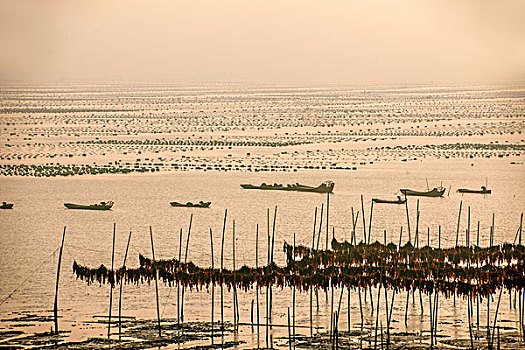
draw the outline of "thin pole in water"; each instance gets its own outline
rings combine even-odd
[[[54,307],[53,312],[54,310],[55,335],[59,333],[58,320],[58,295],[59,283],[60,271],[62,254],[66,231],[66,226],[64,226],[63,234],[59,254],[57,271],[56,284]]]
[[[186,241],[185,257],[184,262],[185,263],[187,262],[187,258],[188,254],[190,237],[191,233],[192,222],[193,214],[190,215],[190,220],[188,229],[188,233]],[[181,316],[181,321],[183,324],[184,320],[184,302],[185,286],[183,286],[181,296],[181,308],[180,312]]]
[[[326,240],[325,249],[328,250],[329,232],[329,216],[330,198],[330,194],[331,193],[327,192],[327,201],[326,220]]]
[[[233,288],[233,320],[234,330],[238,331],[238,312],[237,297],[237,293],[236,286],[234,283]],[[235,278],[236,272],[235,247],[236,249],[235,238],[235,220],[233,220],[232,233],[232,239],[233,261],[233,270],[234,280]]]
[[[215,284],[213,280],[211,282],[211,337],[212,345],[214,342],[214,337],[213,339],[214,333],[214,284]],[[213,243],[213,239],[212,228],[209,229],[210,236],[211,256],[211,269],[213,272],[214,266],[214,256]]]
[[[180,283],[181,282],[177,281],[177,324],[180,325]],[[179,267],[181,262],[182,246],[183,230],[184,229],[180,228],[179,243],[179,253],[178,257]]]
[[[407,221],[408,237],[408,241],[410,244],[411,240],[410,221],[409,212],[408,204],[408,200],[405,192],[405,203],[406,213]]]
[[[123,280],[120,281],[119,298],[119,307],[118,305],[119,311],[119,342],[121,339],[121,303],[123,287]],[[127,256],[129,248],[131,237],[131,231],[130,231],[127,244],[123,263],[122,270],[125,271],[126,265]]]
[[[227,209],[225,209],[222,234],[221,247],[221,262],[220,266],[221,284],[221,330],[224,331],[224,297],[223,288],[222,277],[224,265],[224,250],[225,234],[225,230],[227,218]]]
[[[108,339],[110,339],[111,315],[112,317],[112,303],[113,289],[114,283],[110,283],[110,292],[109,305],[108,326]],[[113,230],[113,236],[112,251],[111,270],[114,277],[114,259],[115,245],[116,227],[116,223],[114,223]]]
[[[157,270],[155,266],[155,276],[154,274],[155,282],[156,300],[157,312],[158,328],[159,334],[159,338],[161,335],[161,328],[160,317],[159,302],[158,291],[157,274]],[[155,263],[154,245],[153,240],[152,228],[150,225],[150,236],[152,249],[153,263]]]
[[[364,239],[363,241],[366,245],[367,240],[366,231],[366,226],[365,217],[364,204],[363,195],[361,195],[361,202],[362,210],[363,216],[362,214],[363,226],[363,231]]]
[[[462,201],[461,200],[460,204],[458,216],[457,228],[456,241],[456,247],[458,246],[459,242],[459,232],[461,216],[462,205]]]
[[[256,293],[257,311],[256,309],[257,315],[257,332],[259,335],[259,325],[260,321],[259,312],[259,286],[257,283],[256,289]],[[259,237],[258,232],[259,226],[257,223],[256,228],[256,269],[258,272],[258,253]]]
[[[323,217],[324,203],[322,203],[321,208],[320,215],[319,226],[317,240],[316,248],[317,250],[319,249],[321,233],[323,221]]]
[[[371,239],[371,235],[372,223],[373,215],[374,201],[371,201],[371,205],[370,218],[369,222],[368,237],[368,242],[370,245]]]

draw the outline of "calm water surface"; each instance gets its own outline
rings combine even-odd
[[[63,328],[72,330],[71,338],[105,333],[105,329],[85,325],[81,321],[91,321],[94,315],[108,314],[109,286],[96,284],[89,286],[75,278],[71,271],[73,261],[93,267],[103,264],[110,267],[113,223],[117,226],[115,266],[122,264],[128,233],[133,232],[127,266],[137,267],[139,252],[151,258],[149,226],[153,229],[156,258],[166,259],[178,256],[179,230],[183,228],[185,242],[191,213],[193,217],[188,259],[203,267],[211,264],[209,227],[213,230],[215,265],[219,265],[220,240],[224,213],[227,208],[225,260],[227,268],[232,264],[232,233],[233,219],[236,226],[236,265],[255,266],[255,229],[259,223],[259,264],[266,262],[267,209],[273,210],[277,205],[276,262],[282,265],[285,257],[281,248],[284,241],[291,243],[295,232],[297,244],[311,245],[315,208],[327,203],[323,194],[243,190],[240,183],[300,183],[315,185],[330,179],[337,184],[330,200],[329,232],[339,239],[349,239],[351,227],[351,208],[361,211],[360,195],[364,196],[366,225],[368,230],[371,197],[394,198],[399,188],[426,189],[426,178],[431,188],[442,184],[448,189],[444,198],[420,198],[420,242],[427,245],[427,228],[430,227],[431,246],[437,246],[437,229],[442,226],[442,246],[454,246],[459,203],[463,201],[460,241],[464,245],[468,207],[471,211],[471,226],[475,233],[480,220],[480,245],[487,245],[492,213],[495,213],[495,243],[512,242],[519,224],[520,214],[525,210],[525,166],[521,164],[510,165],[508,160],[425,160],[409,163],[387,163],[352,172],[328,171],[301,171],[294,173],[165,172],[149,174],[108,175],[61,178],[0,178],[0,199],[16,203],[14,210],[0,212],[1,233],[0,258],[0,295],[2,299],[18,288],[0,308],[0,317],[5,320],[17,312],[50,314],[53,307],[57,253],[63,228],[67,226],[66,241],[62,264],[59,305]],[[389,241],[398,242],[401,226],[407,241],[405,206],[375,205],[373,215],[372,240],[382,240],[385,229]],[[145,284],[124,286],[123,309],[125,315],[146,318],[156,318],[154,286]],[[454,309],[452,300],[441,297],[439,314],[440,332],[451,337],[468,335],[466,303],[461,299]],[[409,303],[408,329],[403,325],[406,297],[404,292],[396,296],[393,313],[393,327],[398,331],[428,329],[428,310],[422,317],[418,297]],[[186,293],[186,320],[210,320],[211,295],[209,290]],[[274,322],[285,324],[292,298],[290,289],[274,290]],[[176,293],[161,283],[159,289],[162,317],[176,317]],[[66,210],[64,202],[93,203],[111,199],[116,203],[111,211],[103,212]],[[314,306],[314,326],[327,328],[329,324],[330,298],[320,293],[318,311]],[[297,293],[297,325],[309,326],[309,294]],[[516,327],[518,320],[517,310],[509,308],[508,295],[503,295],[499,319],[505,326]],[[250,322],[250,301],[255,298],[255,290],[239,292],[240,322]],[[455,192],[458,187],[478,188],[487,181],[493,192],[491,196],[461,195]],[[203,200],[213,202],[209,209],[173,208],[168,204],[173,200],[182,202]],[[350,308],[352,328],[361,326],[357,291],[352,291]],[[242,348],[256,346],[257,338],[247,328],[242,328],[238,338],[247,342]],[[416,198],[409,198],[412,235],[415,227]],[[226,292],[226,320],[232,320],[231,294]],[[370,304],[365,306],[365,323],[372,323]],[[360,212],[356,237],[362,237],[363,226]],[[275,337],[284,336],[287,328],[273,328]],[[323,220],[321,247],[325,244],[326,216]],[[481,323],[486,324],[486,304],[482,303]],[[215,320],[220,318],[219,300],[216,295]],[[341,318],[340,330],[347,329],[347,316]],[[347,314],[346,290],[341,308]],[[262,320],[264,312],[264,295],[260,296]],[[309,328],[299,328],[298,333],[309,334]],[[428,300],[424,299],[424,307],[428,308]],[[376,303],[377,291],[372,291]],[[383,308],[380,313],[385,324]],[[340,291],[334,293],[338,300]],[[261,346],[265,337],[261,334]]]

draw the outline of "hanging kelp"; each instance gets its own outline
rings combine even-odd
[[[294,247],[284,243],[284,250],[287,256],[287,264],[283,268],[274,264],[258,268],[243,267],[237,270],[201,268],[192,263],[183,263],[175,259],[154,261],[139,254],[140,268],[123,268],[113,271],[102,265],[97,268],[84,267],[74,262],[73,271],[77,277],[90,284],[94,282],[114,284],[123,283],[150,283],[156,277],[171,287],[177,282],[189,288],[207,288],[212,284],[224,286],[228,288],[236,287],[246,290],[255,286],[295,287],[304,291],[314,288],[326,289],[330,286],[353,288],[382,286],[397,291],[401,290],[418,289],[425,293],[439,292],[446,296],[455,294],[488,296],[499,288],[518,289],[525,287],[525,247],[507,244],[488,248],[470,247],[460,247],[451,249],[415,248],[409,244],[398,248],[395,244],[383,245],[377,242],[370,245],[362,244],[355,246],[333,240],[332,244],[333,250],[314,250],[301,246]]]

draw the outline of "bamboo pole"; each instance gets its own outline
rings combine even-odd
[[[354,209],[352,205],[351,210],[351,215],[352,231],[351,231],[349,243],[350,243],[352,246],[354,242],[355,232],[354,220],[355,216],[354,213]]]
[[[55,295],[53,313],[54,311],[54,314],[55,334],[59,335],[58,316],[58,295],[59,283],[60,271],[62,255],[66,231],[66,226],[64,226],[62,240],[59,252],[58,264],[57,269],[56,284]]]
[[[416,248],[419,248],[419,221],[420,217],[419,204],[419,198],[417,201],[417,209],[416,224],[416,228],[415,237],[416,245],[415,243]],[[418,290],[419,294],[420,304],[421,312],[421,316],[425,315],[424,314],[423,300],[422,297],[421,290]]]
[[[157,270],[155,267],[155,273],[154,277],[155,281],[156,301],[157,313],[158,327],[159,337],[161,336],[161,332],[160,313],[159,304],[158,289],[157,274]],[[153,262],[155,262],[154,246],[153,239],[152,228],[150,225],[150,237],[152,250]]]
[[[495,213],[493,213],[492,220],[491,232],[490,239],[490,245],[491,247],[494,243],[495,229]]]
[[[491,341],[491,345],[490,347],[492,348],[494,341],[495,331],[499,309],[501,299],[503,288],[504,287],[501,287],[497,305],[494,319],[492,336]]]
[[[523,228],[523,213],[521,213],[520,222],[520,232],[519,245],[521,245],[521,232]]]
[[[186,263],[189,249],[189,244],[191,232],[193,213],[190,216],[190,220],[188,229],[188,233],[186,239],[186,247],[185,252],[184,263]],[[183,286],[181,294],[181,308],[180,312],[181,314],[181,323],[185,322],[184,321],[184,301],[185,287]]]
[[[470,215],[471,211],[470,210],[470,206],[468,206],[468,222],[467,229],[466,246],[469,247],[470,247]]]
[[[330,285],[329,288],[331,287],[331,299],[330,310],[330,314],[333,315],[333,308],[334,290],[333,286]],[[332,335],[334,327],[333,322],[333,317],[331,317],[330,322],[330,330],[329,335],[330,333],[330,340],[332,339]]]
[[[310,336],[313,336],[313,288],[310,288]],[[315,248],[315,233],[316,229],[317,213],[317,207],[315,207],[314,216],[313,232],[312,241],[312,252]]]
[[[290,350],[292,350],[291,330],[290,323],[290,309],[288,306],[287,310],[288,322],[288,345]]]
[[[212,346],[214,343],[214,287],[215,283],[216,282],[212,281],[211,286],[211,338]],[[211,257],[211,269],[213,272],[214,266],[214,257],[213,240],[213,236],[212,229],[211,226],[209,230],[210,236]]]
[[[335,338],[334,340],[335,344],[335,350],[338,350],[338,337],[339,339],[338,332],[338,324],[339,314],[340,313],[336,312],[334,317],[336,321],[335,324],[336,324],[335,331]]]
[[[277,206],[275,206],[273,221],[272,230],[272,236],[271,255],[271,263],[275,262],[274,261],[274,254],[273,256],[274,250],[275,236],[276,222]]]
[[[293,329],[293,339],[295,343],[296,327],[295,329],[296,323],[296,288],[297,287],[293,286]],[[295,252],[296,239],[296,235],[294,231],[293,236],[293,246]],[[295,253],[292,257],[294,262],[295,262]]]
[[[222,234],[221,245],[221,259],[220,268],[221,280],[222,278],[223,271],[224,265],[224,250],[225,236],[225,232],[227,216],[227,209],[225,209]],[[221,303],[221,331],[224,332],[224,302],[223,283],[221,283],[221,297],[220,295],[221,300],[220,305]]]
[[[348,288],[348,299],[347,303],[348,307],[347,312],[347,316],[348,332],[352,331],[351,330],[351,290],[352,289]]]
[[[390,306],[390,312],[388,316],[387,325],[387,349],[388,349],[390,342],[390,326],[392,318],[393,308],[395,298],[396,294],[396,290],[394,290],[393,293]]]
[[[383,272],[384,266],[381,271],[380,280],[378,290],[377,309],[376,313],[376,317],[375,336],[375,343],[374,348],[376,348],[378,331],[379,313],[380,301],[382,282]]]
[[[473,340],[472,328],[471,319],[471,306],[470,299],[471,301],[470,291],[468,295],[467,306],[468,317],[469,329],[469,334],[471,346],[471,349],[474,349]]]
[[[254,330],[253,326],[254,322],[254,299],[252,299],[251,302],[250,316],[251,328],[252,334]]]
[[[370,217],[369,221],[368,238],[368,244],[372,243],[371,242],[371,236],[372,230],[371,232],[372,227],[373,211],[374,206],[374,202],[372,199],[371,204]]]
[[[437,327],[438,323],[437,321],[438,317],[438,313],[439,307],[438,308],[439,302],[439,291],[436,291],[435,295],[434,304],[434,317],[433,315],[434,324],[433,328],[434,334],[434,338],[436,338],[437,332]],[[441,225],[439,225],[438,230],[438,249],[441,249]],[[437,340],[436,343],[437,345]]]
[[[233,286],[233,310],[234,318],[233,322],[234,328],[237,332],[238,328],[238,323],[239,319],[238,310],[238,306],[237,291],[235,283]],[[236,250],[235,231],[235,220],[233,220],[232,236],[233,260],[233,268],[234,278],[235,280],[236,270],[236,263],[235,254]]]
[[[324,203],[322,203],[321,206],[320,216],[319,225],[317,240],[317,242],[316,249],[318,250],[319,248],[321,233],[323,221],[323,217]]]
[[[457,228],[456,241],[456,247],[458,246],[459,242],[459,231],[461,215],[462,205],[462,201],[460,201],[460,204],[458,216]]]
[[[180,325],[180,283],[181,282],[177,281],[177,324]],[[178,259],[179,263],[181,262],[182,246],[183,230],[184,229],[180,228],[179,241],[179,252]]]
[[[363,195],[361,195],[361,202],[362,210],[363,216],[362,214],[363,226],[363,231],[364,239],[363,241],[366,245],[367,240],[366,231],[366,226],[365,217],[364,204]]]
[[[411,242],[411,236],[410,225],[410,221],[408,205],[408,200],[405,192],[405,205],[407,221],[408,237],[408,242]]]
[[[360,309],[361,327],[362,330],[364,325],[364,320],[363,311],[361,295],[361,290],[359,286],[358,288],[359,303]]]
[[[416,223],[415,238],[414,245],[416,248],[419,247],[419,220],[420,216],[419,205],[419,199],[417,200],[416,217]]]
[[[407,300],[405,310],[405,326],[407,329],[408,325],[408,311],[410,295],[410,289],[408,289],[407,292]]]
[[[256,309],[257,329],[257,334],[259,334],[259,325],[260,321],[259,310],[259,286],[257,283],[256,290],[256,304],[257,302]],[[258,269],[258,255],[259,237],[258,233],[259,229],[259,226],[257,223],[256,228],[256,269]]]
[[[118,307],[119,313],[119,342],[121,339],[121,305],[123,286],[123,281],[120,282],[119,295],[119,303]],[[124,259],[122,267],[122,270],[125,270],[126,266],[126,262],[132,233],[130,232],[128,238],[127,246],[126,247]]]
[[[434,341],[434,337],[433,326],[434,324],[433,319],[433,315],[432,298],[431,293],[429,293],[429,304],[430,310],[429,314],[430,318],[430,348],[433,349]]]
[[[232,241],[233,261],[233,267],[234,281],[235,279],[235,271],[236,267],[235,260],[235,220],[233,220],[232,227]],[[232,298],[233,296],[233,303],[232,301],[233,307],[233,321],[234,331],[236,328],[236,319],[237,321],[236,312],[236,288],[234,284],[233,289],[233,293]]]
[[[316,229],[317,213],[317,207],[315,207],[314,216],[313,234],[312,243],[312,250],[316,249],[315,248],[315,233]]]
[[[271,264],[273,267],[274,259],[274,250],[275,238],[276,222],[277,206],[275,206],[273,219],[272,230],[272,235],[271,256]],[[270,329],[273,329],[272,322],[272,310],[273,292],[271,287],[270,285],[269,298],[269,313],[270,325]]]
[[[112,311],[112,301],[114,284],[110,284],[110,292],[109,305],[108,326],[108,332],[107,334],[109,340],[110,338],[111,319]],[[116,223],[114,223],[113,230],[112,250],[111,269],[114,273],[114,259],[115,245],[116,227]]]
[[[266,347],[270,349],[269,332],[269,285],[266,285],[266,298],[265,302],[266,320]],[[267,266],[270,266],[271,252],[271,245],[270,224],[270,210],[271,209],[267,208]]]
[[[326,240],[325,249],[328,250],[329,232],[329,218],[330,200],[330,194],[331,193],[327,192],[327,201],[326,220]]]

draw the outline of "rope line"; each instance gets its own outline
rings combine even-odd
[[[45,259],[37,268],[32,271],[34,272],[28,275],[10,294],[1,301],[0,302],[0,306],[4,304],[8,299],[12,297],[13,294],[25,284],[32,276],[35,272],[39,269],[52,258],[59,249],[61,247],[57,247],[50,255],[50,256]]]

